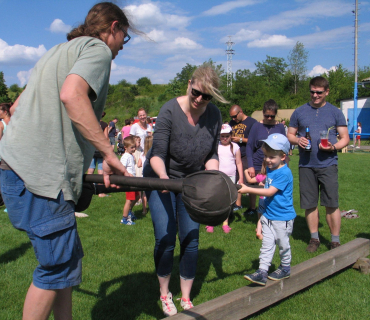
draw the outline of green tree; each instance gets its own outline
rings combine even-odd
[[[142,77],[138,79],[136,83],[138,86],[143,87],[152,85],[151,80],[147,77]]]
[[[308,52],[304,47],[303,43],[302,43],[298,41],[294,47],[290,52],[289,56],[288,57],[289,65],[289,69],[293,78],[294,86],[294,94],[297,94],[298,88],[300,81],[304,79],[305,78],[307,61],[308,59]]]
[[[331,70],[326,74],[322,75],[327,78],[329,82],[330,89],[330,93],[327,98],[327,101],[334,105],[338,107],[340,106],[340,100],[348,99],[353,98],[354,78],[354,74],[346,69],[343,68],[341,64],[336,67],[336,70]]]
[[[281,88],[282,80],[288,66],[284,59],[285,58],[271,57],[267,55],[266,60],[262,62],[258,62],[255,64],[257,69],[256,68],[257,75],[262,76],[266,84],[269,89],[275,89]]]
[[[8,89],[5,83],[4,75],[2,71],[0,71],[0,103],[5,102],[11,102],[8,96]]]
[[[13,103],[16,99],[17,99],[24,89],[20,87],[16,84],[12,84],[8,89],[8,96]]]

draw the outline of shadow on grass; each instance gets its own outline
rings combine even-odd
[[[94,296],[98,299],[91,312],[91,319],[108,319],[112,320],[117,319],[135,319],[143,314],[158,318],[164,317],[159,300],[159,286],[157,278],[154,273],[149,273],[141,272],[120,277],[101,283],[98,294],[93,293],[80,288],[74,288],[75,291]],[[225,278],[231,275],[224,272],[222,266],[222,258],[225,253],[221,250],[211,247],[211,248],[199,250],[199,255],[197,272],[192,289],[192,298],[196,297],[199,293],[212,265],[216,271],[217,281]],[[171,277],[170,289],[174,297],[181,295],[179,276],[178,256],[176,256],[173,271]],[[241,274],[240,271],[235,274]],[[207,282],[215,281],[214,279]]]
[[[297,215],[294,221],[294,224],[292,236],[294,240],[300,240],[308,244],[310,240],[310,233],[307,224],[306,220],[304,217]],[[319,223],[319,227],[320,241],[322,244],[329,245],[331,240],[329,240],[322,236],[320,232],[320,228],[324,226],[323,225],[320,221]]]
[[[358,238],[363,238],[370,239],[370,233],[359,233],[355,236]]]
[[[31,242],[27,242],[23,243],[18,247],[10,250],[6,252],[0,256],[0,264],[6,264],[10,262],[12,262],[23,256],[28,249],[32,247]]]

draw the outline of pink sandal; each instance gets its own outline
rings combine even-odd
[[[212,226],[206,226],[205,229],[206,227],[206,232],[211,233],[215,232],[214,231],[214,227]]]
[[[231,229],[228,225],[224,225],[223,227],[222,225],[222,228],[225,233],[229,233],[230,232],[232,228]]]

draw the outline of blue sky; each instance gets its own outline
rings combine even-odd
[[[199,65],[210,58],[218,64],[222,63],[227,70],[226,44],[228,36],[232,36],[234,54],[232,66],[234,72],[239,69],[255,70],[255,62],[266,60],[266,55],[286,58],[297,41],[302,42],[309,53],[307,68],[307,75],[316,75],[331,69],[340,64],[353,72],[354,66],[354,18],[355,0],[259,0],[211,1],[191,0],[153,1],[128,1],[115,2],[129,13],[138,29],[147,33],[154,41],[153,43],[135,35],[119,54],[113,62],[110,82],[113,84],[124,79],[134,84],[138,78],[145,76],[151,79],[152,83],[167,83],[187,64]],[[22,85],[27,83],[31,70],[39,58],[54,45],[66,41],[66,34],[72,26],[76,26],[83,21],[88,11],[96,2],[92,0],[0,0],[0,71],[4,72],[6,83],[9,87],[13,82]],[[359,7],[359,66],[370,66],[370,2],[362,1]]]

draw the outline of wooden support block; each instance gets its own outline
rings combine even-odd
[[[255,286],[255,285],[243,287],[197,306],[191,309],[172,316],[172,320],[187,320],[192,319],[207,320],[227,320],[242,319],[299,291],[355,263],[359,258],[368,256],[370,253],[370,239],[357,238],[335,249],[329,251],[299,264],[291,268],[291,275],[289,279],[278,281],[274,281],[268,280],[265,287]]]
[[[361,273],[365,274],[369,274],[370,272],[370,259],[366,258],[359,258],[353,266],[353,268],[358,269],[359,269]]]
[[[347,153],[348,151],[348,147],[344,147],[343,149],[342,147],[342,153]]]

